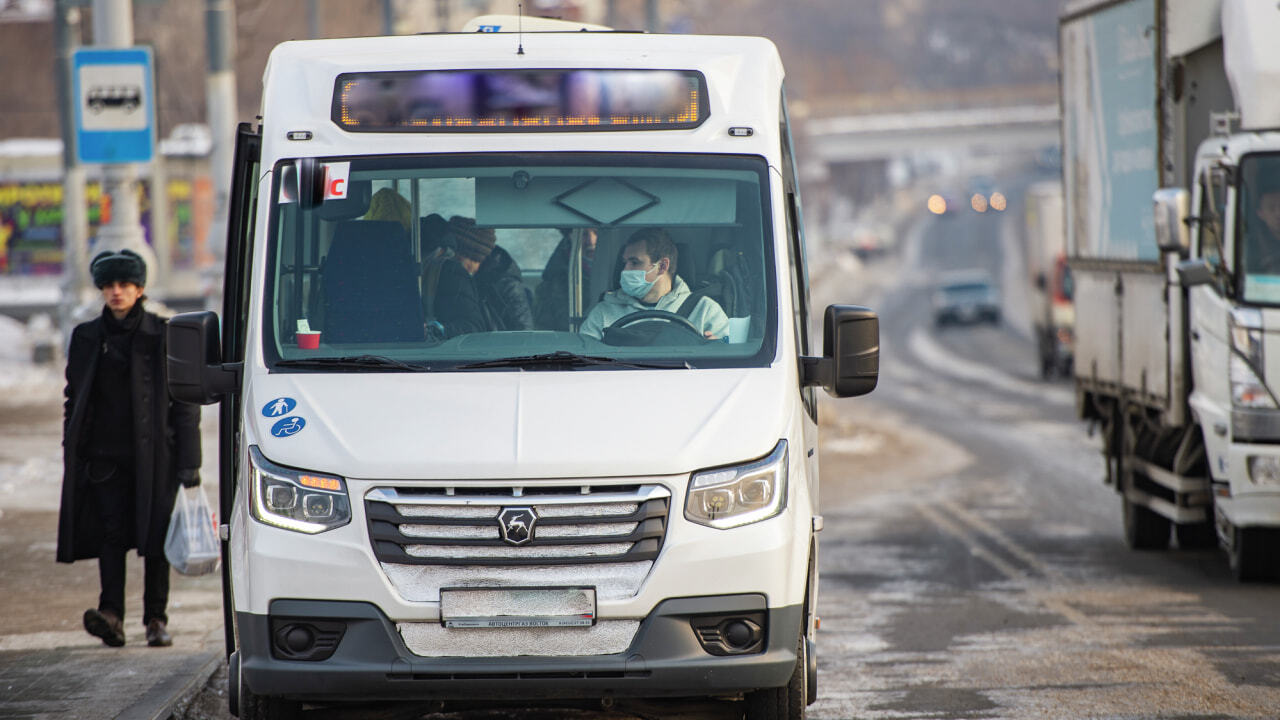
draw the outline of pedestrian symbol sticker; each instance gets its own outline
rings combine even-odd
[[[304,428],[306,421],[302,418],[297,416],[293,416],[282,419],[274,424],[271,430],[272,435],[279,438],[288,437],[296,434]]]
[[[269,402],[263,407],[262,412],[264,416],[269,418],[286,416],[295,408],[297,403],[293,398],[285,397],[280,397]]]

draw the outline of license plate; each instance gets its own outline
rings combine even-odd
[[[522,588],[442,588],[440,592],[441,621],[446,628],[521,628],[544,627],[585,627],[594,625],[596,614],[596,595],[594,587],[526,587]]]

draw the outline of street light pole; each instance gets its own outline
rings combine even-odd
[[[63,181],[62,207],[63,271],[57,322],[63,333],[63,348],[69,343],[71,330],[81,320],[76,310],[91,299],[88,268],[87,245],[88,230],[84,168],[77,160],[75,122],[71,76],[72,54],[80,42],[80,9],[70,0],[57,0],[54,12],[55,53],[55,84],[61,121]]]
[[[221,277],[225,259],[227,223],[234,146],[234,136],[238,114],[235,75],[235,21],[233,0],[206,0],[206,27],[208,72],[206,82],[207,117],[212,140],[210,171],[214,197],[214,210],[208,238],[208,245],[214,259],[214,266],[207,269],[209,275]],[[206,300],[216,308],[221,307],[220,293],[216,292]],[[208,282],[207,287],[220,287],[222,283]]]
[[[109,222],[100,225],[92,250],[94,254],[104,250],[116,251],[126,249],[136,252],[144,258],[149,270],[148,284],[160,285],[165,279],[153,277],[157,266],[155,255],[145,241],[140,221],[140,212],[136,190],[138,172],[134,164],[108,164],[103,166],[103,194],[109,198],[111,211]],[[134,43],[132,12],[132,0],[93,0],[93,42],[96,47],[109,48],[130,48]]]

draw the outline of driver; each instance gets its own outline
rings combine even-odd
[[[579,333],[601,340],[606,328],[630,314],[646,310],[666,311],[684,317],[708,339],[713,340],[725,337],[728,331],[728,318],[718,303],[705,295],[698,298],[691,308],[681,308],[692,293],[685,281],[676,275],[678,250],[667,232],[660,228],[644,228],[633,233],[622,248],[621,256],[623,269],[620,278],[620,289],[609,292],[589,311]]]
[[[1280,170],[1273,170],[1261,179],[1253,218],[1249,218],[1246,224],[1246,246],[1248,261],[1247,265],[1252,273],[1280,274]]]

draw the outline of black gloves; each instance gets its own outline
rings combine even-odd
[[[202,483],[198,469],[185,469],[177,471],[177,477],[184,488],[193,488],[198,486]]]

